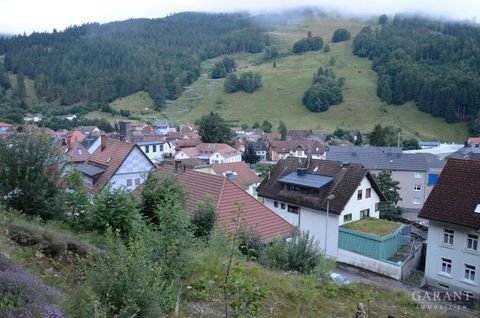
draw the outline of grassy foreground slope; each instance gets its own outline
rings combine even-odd
[[[287,53],[295,41],[306,36],[308,29],[315,35],[320,35],[331,48],[331,52],[311,52],[300,55],[287,55],[276,60],[277,67],[273,68],[272,61],[261,63],[262,54],[237,54],[233,55],[239,65],[238,73],[249,71],[261,72],[263,79],[263,88],[253,94],[242,93],[228,94],[223,93],[223,80],[213,80],[208,78],[209,71],[214,64],[214,60],[205,61],[202,65],[203,76],[186,90],[178,100],[168,106],[164,112],[170,119],[182,122],[190,122],[211,111],[217,111],[226,119],[251,124],[255,121],[269,120],[276,127],[280,119],[286,122],[288,129],[311,129],[317,131],[333,131],[338,127],[348,129],[358,129],[363,132],[370,132],[377,123],[401,128],[404,135],[428,139],[462,142],[467,135],[467,127],[466,123],[448,124],[440,118],[434,118],[430,114],[419,112],[413,103],[397,106],[384,105],[376,95],[377,74],[371,69],[371,61],[359,58],[352,54],[352,40],[338,43],[331,43],[330,39],[335,29],[340,27],[347,28],[352,34],[352,38],[368,22],[362,21],[310,16],[305,18],[289,20],[286,24],[269,33],[273,40],[273,44],[279,48],[282,53]],[[323,113],[311,113],[303,106],[301,100],[304,92],[310,87],[313,74],[321,65],[328,66],[332,56],[335,60],[333,67],[337,77],[345,77],[344,102]]]
[[[237,256],[233,265],[231,280],[238,289],[229,297],[232,302],[241,297],[250,297],[253,288],[257,288],[262,297],[255,302],[259,305],[258,317],[353,317],[356,305],[360,302],[368,303],[368,314],[372,317],[386,317],[392,313],[395,317],[416,318],[444,318],[448,316],[436,311],[423,310],[413,301],[410,294],[401,290],[393,290],[387,286],[383,289],[370,285],[354,283],[344,287],[318,282],[313,275],[303,275],[292,273],[273,271]],[[97,233],[76,233],[69,230],[67,225],[54,221],[44,223],[37,220],[30,220],[11,214],[5,214],[0,211],[0,252],[38,277],[48,285],[55,288],[63,293],[63,301],[59,304],[66,317],[93,317],[78,309],[78,304],[82,304],[81,297],[94,297],[84,281],[86,263],[77,255],[71,254],[53,257],[42,252],[43,245],[22,246],[12,240],[8,234],[8,227],[12,224],[27,226],[40,226],[54,236],[65,235],[76,240],[81,239],[93,245],[104,246],[104,238]],[[223,284],[227,264],[228,252],[222,243],[206,248],[196,247],[189,252],[191,263],[190,269],[183,281],[178,304],[178,315],[173,314],[168,317],[224,317]],[[83,304],[92,304],[92,300],[87,298]]]

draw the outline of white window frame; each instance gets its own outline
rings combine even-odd
[[[453,246],[455,241],[455,231],[450,229],[444,229],[443,234],[443,245]]]
[[[420,197],[413,197],[412,202],[412,203],[416,205],[420,205],[422,202],[422,198]]]
[[[478,252],[479,235],[469,234],[467,234],[466,245],[466,250],[471,251]]]
[[[277,201],[275,201],[273,202],[274,208],[278,208],[278,206],[279,202]]]
[[[133,179],[126,179],[126,183],[127,187],[131,187],[133,184]]]
[[[476,274],[476,267],[473,265],[468,264],[464,264],[464,272],[463,279],[468,282],[472,282],[471,283],[475,282]]]
[[[443,275],[446,275],[451,276],[453,264],[452,265],[452,260],[447,258],[442,257],[441,260],[441,268],[440,270]]]
[[[352,221],[352,213],[347,213],[349,214],[345,214],[343,217],[343,222],[346,223],[344,222],[348,222]],[[347,217],[349,217],[348,219],[347,221]]]
[[[139,186],[141,182],[141,179],[139,178],[135,178],[134,182],[135,186]]]
[[[414,173],[414,177],[417,179],[419,179],[423,178],[423,172],[419,171],[417,171]]]
[[[422,191],[422,185],[419,184],[415,184],[413,188],[414,191]]]
[[[149,153],[150,151],[149,145],[146,145],[145,148],[145,153]]]

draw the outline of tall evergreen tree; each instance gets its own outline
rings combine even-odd
[[[279,125],[277,129],[278,133],[280,133],[281,136],[281,140],[284,141],[286,140],[286,136],[288,131],[286,125],[283,121],[279,121]]]
[[[230,143],[234,137],[234,133],[219,114],[212,111],[209,115],[204,115],[194,123],[198,126],[199,134],[201,137],[203,142],[208,143]]]
[[[369,137],[369,144],[375,146],[384,146],[386,145],[385,140],[385,136],[384,131],[381,125],[379,124],[377,124],[374,128]]]

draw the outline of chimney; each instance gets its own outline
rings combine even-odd
[[[130,138],[131,128],[131,122],[129,121],[120,121],[119,124],[119,128],[121,140],[127,140]]]
[[[106,147],[106,137],[105,135],[101,135],[101,151],[104,151]]]
[[[176,160],[174,161],[175,171],[176,173],[180,172],[181,165],[181,161],[180,160]]]
[[[304,168],[298,168],[297,171],[297,175],[300,176],[304,176],[306,173],[306,169]]]

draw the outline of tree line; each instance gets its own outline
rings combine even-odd
[[[28,36],[22,35],[0,40],[0,55],[5,54],[5,66],[7,70],[34,80],[36,92],[40,98],[47,102],[59,101],[63,105],[94,102],[105,103],[141,90],[146,90],[154,100],[156,107],[161,107],[165,99],[177,99],[186,85],[190,84],[200,76],[200,61],[225,54],[238,52],[261,53],[268,40],[252,22],[249,16],[241,14],[180,13],[160,19],[131,19],[126,21],[103,24],[93,23],[70,27],[61,32],[43,33],[35,32]],[[4,73],[0,68],[0,84],[4,89],[7,85]]]
[[[434,116],[443,118],[448,122],[453,122],[475,118],[480,110],[480,28],[472,24],[431,20],[426,18],[396,15],[391,24],[385,24],[378,28],[366,27],[355,37],[353,44],[353,53],[358,56],[370,58],[373,62],[373,68],[379,75],[377,94],[382,100],[390,104],[399,105],[409,101],[415,101],[419,110],[430,113]]]

